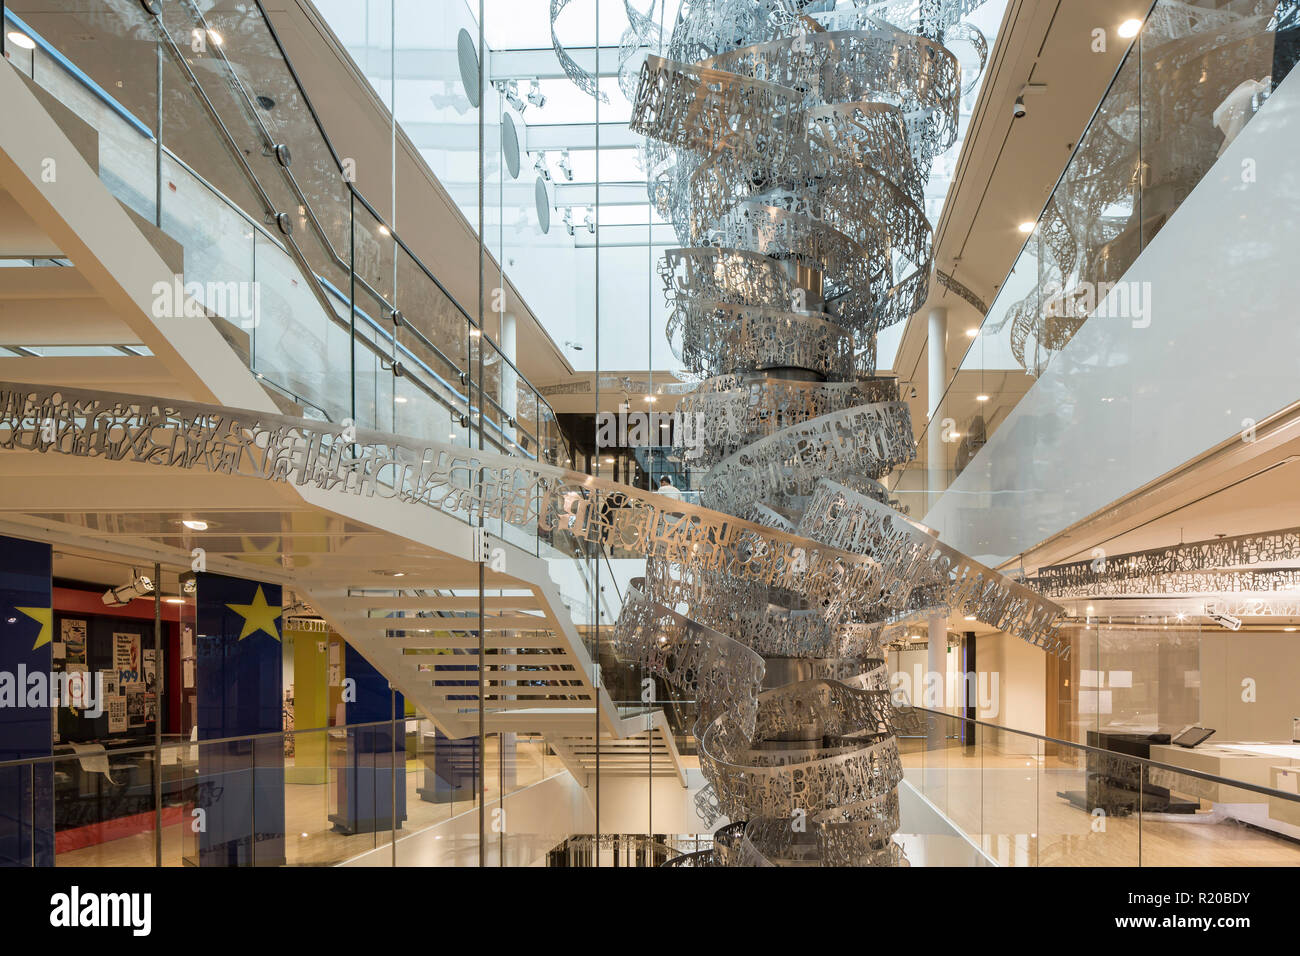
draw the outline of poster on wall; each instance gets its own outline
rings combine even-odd
[[[152,694],[161,693],[162,689],[162,657],[163,651],[159,649],[147,648],[142,653],[145,691]]]
[[[70,709],[78,711],[86,706],[87,691],[90,687],[90,673],[82,668],[69,667],[66,681],[67,703]]]
[[[61,620],[60,631],[61,642],[64,646],[65,658],[69,669],[78,664],[84,665],[86,661],[86,647],[87,621],[83,619],[73,619],[65,618]]]
[[[121,695],[121,688],[117,678],[116,671],[110,670],[100,671],[102,682],[102,694],[106,700]]]
[[[106,697],[106,709],[109,720],[109,733],[122,733],[128,729],[127,702],[125,696]]]
[[[141,683],[124,684],[128,724],[132,727],[144,726],[145,720],[145,694]]]
[[[144,695],[144,718],[145,722],[155,721],[157,718],[157,695],[146,691]]]
[[[114,633],[113,637],[114,653],[114,667],[117,673],[119,683],[123,685],[134,684],[141,681],[140,640],[138,634]]]

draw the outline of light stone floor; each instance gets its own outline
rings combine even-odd
[[[334,830],[327,816],[337,808],[337,778],[332,772],[326,784],[285,784],[285,852],[287,865],[330,865],[340,863],[361,853],[389,844],[391,831],[345,835]],[[153,866],[155,862],[154,830],[57,855],[56,866],[81,867]],[[424,762],[408,759],[405,776],[407,816],[398,838],[474,809],[472,801],[465,799],[452,803],[434,803],[423,800],[416,789],[425,785]],[[554,756],[544,756],[541,743],[518,742],[514,786],[506,785],[507,792],[530,785],[563,768]],[[180,866],[196,862],[197,838],[187,822],[163,827],[163,866]],[[488,738],[486,795],[489,802],[498,797],[500,778],[496,739]],[[295,767],[294,757],[286,758],[286,768]]]

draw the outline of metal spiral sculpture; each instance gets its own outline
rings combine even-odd
[[[907,862],[892,835],[899,829],[898,785],[903,776],[895,732],[911,716],[891,700],[882,646],[914,617],[958,608],[1054,651],[1055,605],[949,549],[891,507],[881,478],[916,455],[912,424],[894,380],[875,377],[874,339],[880,329],[906,319],[925,302],[931,270],[931,234],[921,195],[934,157],[955,142],[962,73],[943,41],[948,30],[986,54],[982,36],[958,21],[980,1],[867,4],[837,11],[833,0],[685,0],[671,30],[628,6],[631,28],[624,37],[621,85],[634,102],[630,127],[648,140],[644,153],[652,202],[673,225],[682,247],[668,250],[660,267],[671,312],[667,330],[676,355],[701,382],[677,410],[704,429],[705,506],[807,541],[808,561],[824,546],[869,558],[876,578],[870,598],[851,602],[795,583],[783,586],[738,574],[692,552],[650,558],[615,626],[615,649],[700,705],[695,731],[707,786],[696,803],[705,819],[729,818],[708,854],[674,860],[674,865],[895,865]],[[634,84],[628,68],[638,47],[647,52]]]

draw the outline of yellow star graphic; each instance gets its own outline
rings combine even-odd
[[[245,619],[239,640],[263,630],[277,640],[281,639],[276,627],[276,620],[282,615],[282,609],[269,606],[264,595],[262,586],[258,585],[252,605],[229,604],[225,605]]]
[[[15,607],[16,610],[38,622],[41,626],[35,643],[32,649],[34,650],[52,641],[52,608],[32,607]]]

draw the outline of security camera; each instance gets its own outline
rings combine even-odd
[[[1013,118],[1017,119],[1022,118],[1027,115],[1027,108],[1025,104],[1023,96],[1018,96],[1014,102],[1013,111]]]
[[[1235,631],[1239,630],[1242,626],[1242,622],[1239,618],[1217,610],[1216,604],[1207,604],[1205,610],[1206,616],[1216,623],[1228,630]]]

